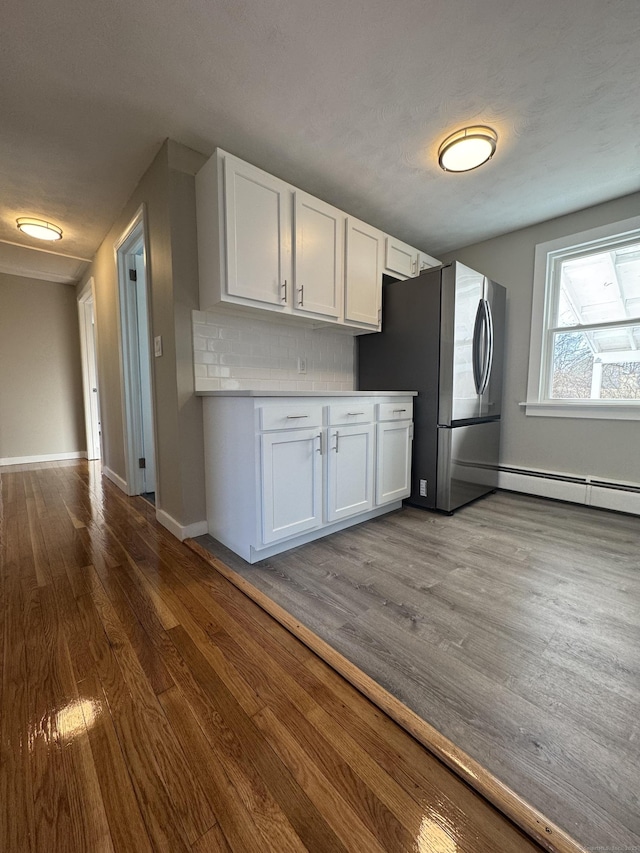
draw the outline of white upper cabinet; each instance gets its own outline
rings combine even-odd
[[[312,313],[339,320],[342,316],[344,277],[344,232],[345,214],[324,202],[296,189],[294,196],[294,221],[295,233],[293,306],[296,311]]]
[[[291,193],[289,185],[227,154],[224,164],[225,192],[225,225],[227,273],[227,293],[232,296],[264,302],[281,307],[286,305],[286,282],[291,282]]]
[[[382,278],[383,266],[383,234],[371,226],[352,217],[347,217],[346,239],[345,286],[345,321],[363,324],[379,329],[381,318]]]
[[[439,266],[441,265],[441,261],[423,252],[418,252],[418,273],[422,272],[430,268]]]
[[[434,259],[388,236],[372,227],[247,163],[219,149],[196,175],[196,193],[201,311],[224,305],[269,312],[318,324],[340,325],[353,334],[379,331],[383,271],[400,278],[417,275],[423,262],[430,266],[438,263]]]
[[[391,236],[386,236],[385,241],[385,271],[391,275],[407,278],[412,277],[418,274],[418,259],[419,251],[407,244]]]
[[[440,265],[440,261],[425,253],[391,236],[387,235],[385,239],[385,273],[395,277],[404,279],[417,276],[428,268]]]

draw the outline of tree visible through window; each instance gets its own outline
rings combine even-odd
[[[640,401],[640,242],[636,234],[633,239],[614,238],[595,249],[575,248],[551,256],[548,268],[546,340],[543,355],[543,375],[546,380],[546,398],[552,400],[607,400]]]

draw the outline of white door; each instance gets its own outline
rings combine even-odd
[[[92,278],[78,301],[84,400],[86,433],[87,451],[87,459],[92,460],[97,460],[101,458],[101,434],[97,369],[95,319],[93,289]]]
[[[150,340],[152,336],[150,312],[147,302],[148,271],[146,264],[144,210],[142,207],[116,245],[117,256],[121,357],[123,392],[123,430],[125,442],[126,491],[130,496],[157,491],[156,486],[154,413]]]
[[[408,278],[417,275],[418,271],[418,250],[403,242],[388,235],[385,239],[385,267],[388,272]]]
[[[141,430],[142,448],[140,459],[144,460],[141,470],[142,493],[154,493],[156,489],[155,456],[151,367],[151,347],[149,335],[149,322],[145,268],[143,253],[141,248],[139,253],[129,257],[130,264],[136,273],[136,279],[132,286],[135,292],[135,310],[137,326],[137,337],[139,380],[140,429]]]
[[[378,327],[380,323],[383,263],[383,234],[372,227],[352,217],[348,217],[346,231],[345,296],[345,320]]]
[[[227,154],[224,167],[225,181],[224,195],[225,203],[227,290],[231,296],[241,297],[284,308],[288,300],[288,290],[291,286],[291,189],[287,184],[260,170]]]
[[[410,421],[381,423],[377,425],[376,493],[376,506],[390,502],[400,500],[410,495],[411,489],[411,469],[413,425]]]
[[[262,435],[261,445],[262,457],[262,542],[266,544],[317,528],[322,524],[322,446],[321,430],[293,430]]]
[[[371,425],[364,425],[329,427],[327,482],[328,520],[330,522],[371,510],[373,506],[373,449],[374,429]]]
[[[337,319],[341,314],[344,268],[344,232],[345,214],[331,206],[301,191],[295,190],[295,215],[294,296],[293,307],[298,310],[319,314]]]

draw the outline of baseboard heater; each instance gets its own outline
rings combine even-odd
[[[578,476],[564,473],[512,467],[508,466],[499,466],[498,484],[499,488],[592,506],[636,515],[640,515],[640,484],[621,481],[610,481],[591,476]]]

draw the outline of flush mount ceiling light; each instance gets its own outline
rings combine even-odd
[[[18,229],[30,236],[39,239],[51,241],[56,241],[62,239],[62,230],[58,226],[43,220],[27,217],[21,217],[16,220]]]
[[[463,172],[475,169],[490,159],[496,150],[497,134],[494,130],[486,126],[471,126],[455,132],[446,138],[439,147],[438,154],[439,164],[444,171]]]

